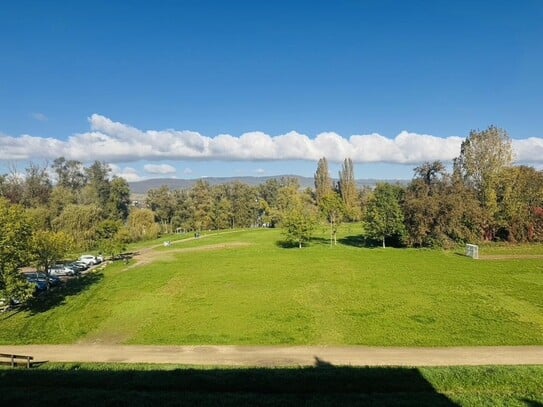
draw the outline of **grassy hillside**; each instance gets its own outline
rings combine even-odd
[[[370,249],[358,247],[354,227],[343,231],[342,244],[331,248],[324,238],[303,249],[286,249],[277,242],[282,238],[278,230],[262,230],[227,232],[177,242],[168,247],[159,246],[153,249],[141,249],[140,263],[114,264],[101,272],[75,282],[51,298],[48,304],[38,304],[33,310],[0,316],[0,343],[65,343],[80,342],[148,344],[330,344],[404,346],[497,345],[543,344],[543,260],[534,257],[475,261],[453,252],[404,249]],[[530,255],[543,254],[541,245],[525,249]],[[520,248],[513,252],[520,256],[524,250]]]

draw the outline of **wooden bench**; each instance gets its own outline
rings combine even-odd
[[[0,364],[8,364],[12,366],[10,367],[14,367],[21,363],[22,363],[21,360],[26,362],[26,367],[31,369],[32,365],[32,361],[35,359],[31,356],[10,354],[0,353]],[[1,360],[5,358],[10,360]]]

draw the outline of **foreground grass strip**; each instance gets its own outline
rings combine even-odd
[[[171,365],[74,364],[47,364],[33,370],[15,369],[0,369],[0,403],[19,405],[42,405],[46,403],[62,403],[82,406],[99,405],[127,405],[142,406],[155,404],[168,405],[190,403],[205,405],[237,405],[241,404],[260,405],[388,405],[431,406],[480,405],[537,406],[543,402],[543,366],[420,368],[396,368],[392,367],[366,368],[339,367],[324,365],[308,368],[277,369],[199,368]]]

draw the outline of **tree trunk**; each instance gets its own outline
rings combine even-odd
[[[382,247],[385,248],[385,236],[383,236],[382,241]]]

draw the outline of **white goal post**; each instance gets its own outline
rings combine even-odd
[[[479,249],[477,245],[471,244],[466,244],[466,256],[470,257],[474,259],[478,259],[479,257]]]

